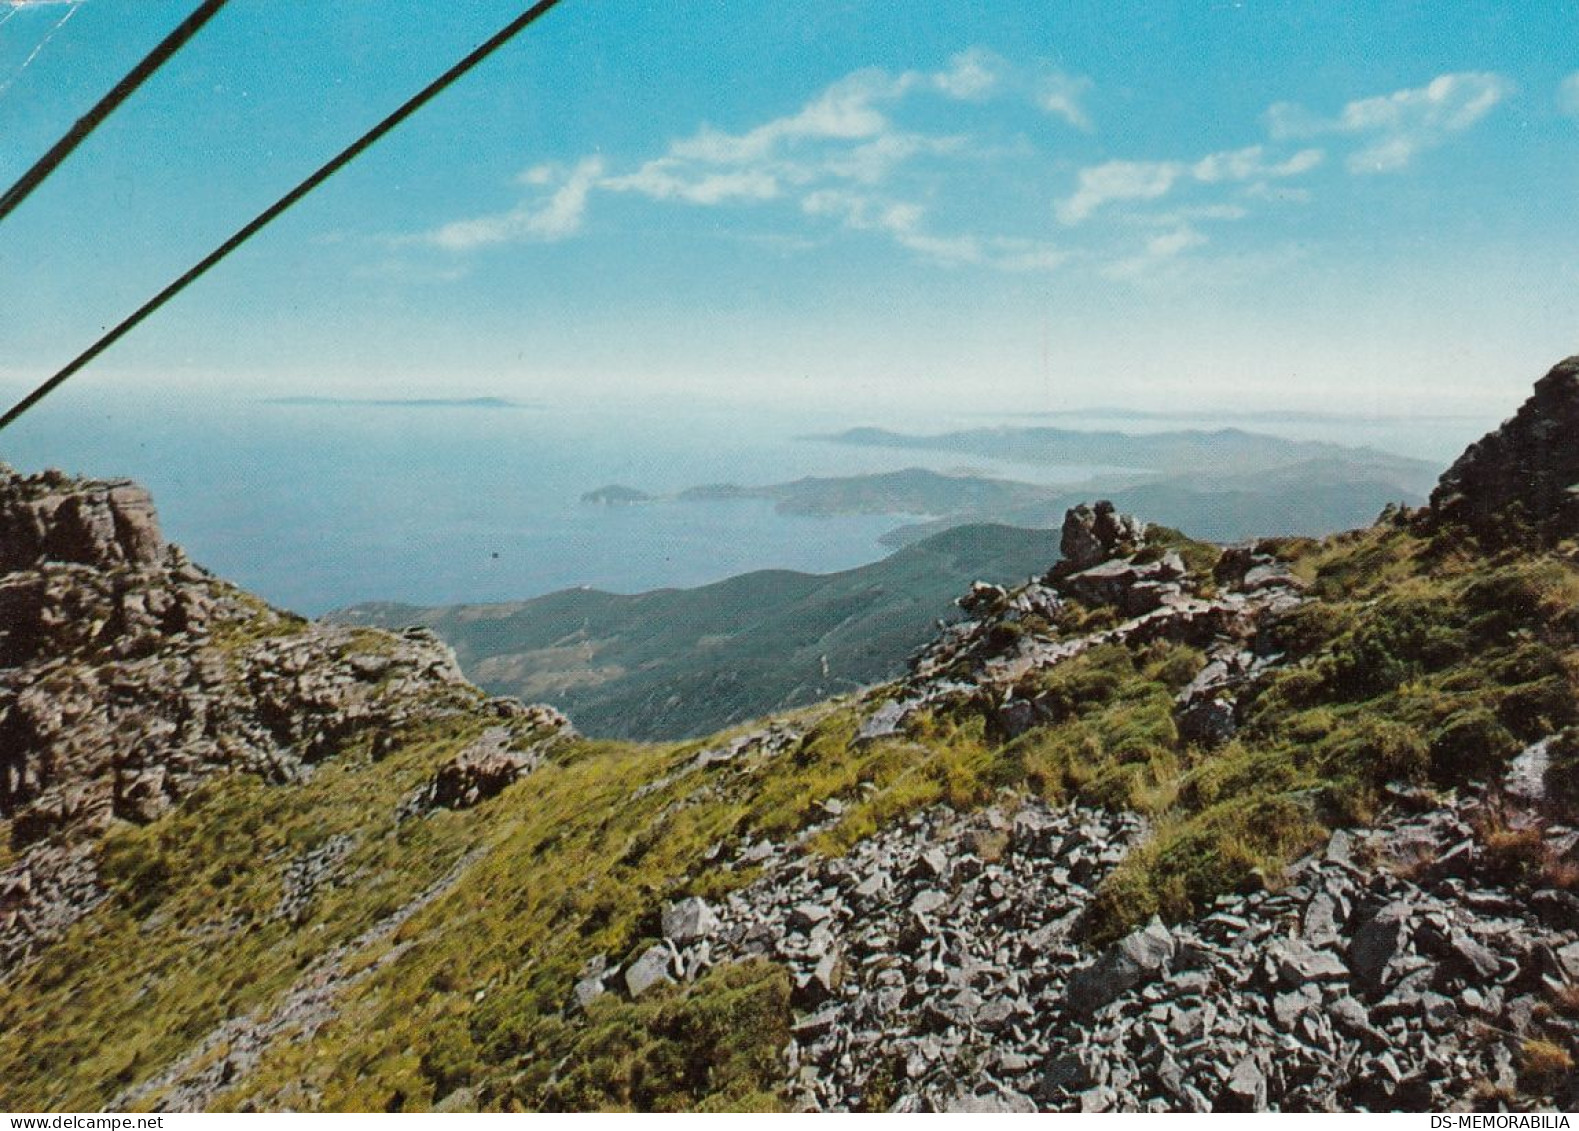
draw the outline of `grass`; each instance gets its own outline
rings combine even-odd
[[[1518,1064],[1520,1085],[1525,1091],[1539,1094],[1552,1092],[1565,1081],[1574,1069],[1574,1059],[1568,1051],[1549,1040],[1531,1039],[1522,1042],[1519,1049]]]
[[[1246,693],[1239,735],[1215,750],[1183,743],[1173,723],[1173,698],[1205,662],[1200,650],[1172,644],[1098,646],[1015,689],[1047,707],[1043,724],[1007,741],[996,728],[996,703],[969,695],[912,714],[904,733],[868,743],[854,740],[864,708],[836,701],[794,715],[803,736],[781,752],[752,751],[723,766],[695,767],[702,742],[655,746],[581,740],[561,746],[525,781],[473,809],[402,820],[397,814],[440,765],[490,724],[461,715],[435,719],[374,762],[364,738],[299,782],[272,786],[242,775],[215,779],[156,825],[118,828],[101,846],[101,868],[112,898],[0,992],[0,1108],[94,1109],[173,1062],[229,1017],[269,1008],[332,953],[344,988],[313,1040],[278,1039],[216,1098],[216,1107],[352,1109],[776,1107],[790,1009],[782,969],[749,963],[632,1002],[603,998],[582,1017],[565,1008],[579,969],[596,953],[623,965],[657,937],[662,904],[687,893],[717,899],[756,873],[710,864],[763,837],[834,855],[917,809],[942,802],[964,810],[1010,795],[1131,808],[1148,815],[1154,833],[1104,882],[1081,926],[1091,943],[1107,942],[1153,914],[1187,917],[1225,891],[1276,884],[1283,864],[1319,843],[1329,828],[1372,818],[1391,780],[1443,788],[1496,774],[1520,744],[1577,726],[1579,570],[1557,557],[1480,559],[1396,524],[1322,543],[1291,542],[1281,548],[1320,596],[1268,634],[1289,665]],[[290,862],[339,835],[353,846],[296,922],[277,915]],[[1489,825],[1479,835],[1515,881],[1565,882],[1528,833]],[[390,932],[373,931],[462,862],[456,882]],[[1557,767],[1579,764],[1577,729],[1553,746]],[[1531,1081],[1551,1075],[1532,1053]]]

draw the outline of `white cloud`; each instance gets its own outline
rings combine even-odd
[[[1168,232],[1147,239],[1140,254],[1123,258],[1104,267],[1101,272],[1109,278],[1133,280],[1151,276],[1159,267],[1179,257],[1185,252],[1209,243],[1207,237],[1185,222]]]
[[[1093,124],[1082,103],[1093,84],[1088,78],[1073,76],[1055,72],[1042,77],[1035,102],[1045,111],[1062,119],[1075,128],[1087,131],[1093,130]]]
[[[850,230],[885,234],[905,249],[938,263],[980,266],[1012,272],[1048,271],[1067,260],[1068,254],[1050,245],[1023,239],[1003,237],[985,238],[969,234],[939,235],[925,229],[925,208],[912,202],[893,202],[843,190],[821,190],[807,195],[802,202],[802,210],[810,215],[835,219]]]
[[[667,158],[647,163],[634,174],[604,178],[597,187],[616,192],[635,192],[655,200],[678,200],[703,206],[719,204],[731,200],[770,200],[781,194],[778,179],[769,172],[751,169],[712,173],[690,178],[678,174],[674,163]]]
[[[1155,258],[1172,258],[1191,248],[1203,245],[1207,242],[1206,237],[1194,229],[1187,226],[1183,226],[1173,231],[1155,238],[1147,243],[1147,252]]]
[[[1077,192],[1056,206],[1057,217],[1065,224],[1072,225],[1083,221],[1105,204],[1114,201],[1150,200],[1165,196],[1188,168],[1180,162],[1150,162],[1117,160],[1080,170]]]
[[[467,251],[496,244],[516,242],[552,242],[576,234],[582,227],[589,194],[598,182],[604,167],[600,158],[587,158],[567,173],[545,201],[529,201],[505,213],[455,221],[444,225],[423,237],[423,241],[450,251]],[[523,174],[522,182],[533,185],[551,184],[557,173],[550,167],[540,166]]]
[[[949,97],[964,100],[974,100],[987,97],[999,87],[1007,68],[1003,60],[997,56],[980,48],[973,48],[954,56],[947,70],[930,76],[930,82],[934,89]]]
[[[1579,118],[1579,71],[1568,76],[1559,84],[1557,94],[1557,104],[1561,112],[1572,117]]]
[[[1265,115],[1271,137],[1280,140],[1314,137],[1331,134],[1371,139],[1348,158],[1346,165],[1352,173],[1392,172],[1407,167],[1417,154],[1443,144],[1448,138],[1477,124],[1514,91],[1510,80],[1491,72],[1463,72],[1440,75],[1425,86],[1349,102],[1336,117],[1326,118],[1291,103],[1275,103]]]
[[[736,133],[705,126],[631,169],[610,172],[601,158],[587,158],[568,171],[559,166],[537,166],[518,178],[531,198],[507,212],[455,221],[404,242],[417,242],[459,253],[497,244],[563,239],[582,230],[590,198],[600,192],[643,196],[651,201],[709,207],[795,200],[805,216],[831,219],[845,229],[879,233],[928,260],[1020,270],[1043,269],[1063,256],[1045,245],[1002,236],[940,234],[925,227],[922,208],[897,197],[889,182],[903,179],[917,163],[931,158],[988,157],[965,137],[904,131],[890,118],[912,97],[975,103],[1007,94],[1025,98],[1074,125],[1089,126],[1078,99],[1089,87],[1088,81],[1046,72],[1032,80],[989,51],[974,49],[957,54],[942,70],[893,73],[877,69],[859,70],[832,84],[795,111]]]
[[[827,140],[858,140],[876,137],[889,128],[888,119],[873,103],[896,97],[896,84],[881,72],[863,71],[839,81],[795,114],[775,119],[739,135],[731,135],[706,126],[691,138],[675,143],[669,151],[672,158],[714,164],[741,164],[768,159],[787,142]]]
[[[1190,169],[1193,178],[1203,183],[1260,181],[1301,175],[1317,167],[1324,160],[1324,152],[1319,149],[1306,149],[1281,162],[1267,162],[1263,146],[1257,145],[1234,151],[1227,151],[1209,155],[1196,162]]]
[[[1320,164],[1325,154],[1319,149],[1305,149],[1282,161],[1269,161],[1262,146],[1212,153],[1192,163],[1173,161],[1112,161],[1080,170],[1076,192],[1056,205],[1056,215],[1066,226],[1080,223],[1111,201],[1154,201],[1168,194],[1179,182],[1189,180],[1205,184],[1256,182],[1303,175]]]
[[[922,156],[942,156],[961,152],[966,147],[966,139],[958,137],[941,137],[910,133],[888,132],[863,143],[822,157],[821,170],[828,175],[870,185],[880,183],[900,166],[914,158]]]

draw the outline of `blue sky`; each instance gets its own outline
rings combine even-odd
[[[1046,410],[1102,405],[1315,408],[1370,412],[1509,412],[1545,367],[1579,345],[1579,3],[1058,3],[838,0],[799,6],[696,0],[566,0],[554,13],[138,331],[77,380],[112,397],[118,387],[392,396],[501,394],[539,402],[698,398],[751,405],[845,402],[870,417],[888,406]],[[36,382],[520,8],[504,2],[237,0],[0,229],[0,383],[12,390]],[[190,0],[0,1],[0,180],[9,181],[190,8]]]

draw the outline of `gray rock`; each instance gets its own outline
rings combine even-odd
[[[1107,1112],[1113,1108],[1118,1098],[1117,1092],[1112,1088],[1105,1086],[1100,1086],[1081,1092],[1078,1098],[1081,1113],[1088,1114]]]
[[[1180,738],[1185,742],[1208,748],[1223,746],[1237,734],[1236,708],[1232,700],[1211,696],[1194,700],[1177,712],[1175,718]]]
[[[573,990],[573,996],[576,1006],[582,1009],[586,1008],[595,1000],[607,992],[603,976],[594,976],[585,978],[577,982]]]
[[[1385,970],[1402,949],[1406,935],[1409,912],[1408,905],[1395,902],[1382,907],[1362,923],[1352,939],[1349,950],[1349,962],[1356,976],[1373,991],[1381,988]]]
[[[670,970],[675,956],[668,947],[661,944],[650,946],[625,970],[624,979],[628,993],[633,999],[640,996],[656,985],[675,981]]]
[[[1155,919],[1150,925],[1134,932],[1116,944],[1090,965],[1077,971],[1070,977],[1066,994],[1066,1004],[1076,1015],[1089,1015],[1114,1001],[1136,986],[1155,979],[1165,971],[1174,954],[1175,944],[1172,933]]]
[[[795,1021],[791,1028],[796,1037],[805,1040],[814,1040],[832,1031],[839,1022],[840,1012],[838,1006],[830,1006]]]
[[[820,958],[813,969],[796,977],[792,1003],[799,1008],[812,1010],[838,995],[840,962],[836,951],[829,951]]]
[[[1554,949],[1555,957],[1568,981],[1572,983],[1579,983],[1579,941],[1575,941]]]
[[[944,1112],[961,1114],[1019,1113],[1030,1114],[1037,1111],[1036,1105],[1029,1098],[1017,1093],[995,1091],[982,1093],[961,1093],[950,1099],[944,1107]]]
[[[1097,1081],[1085,1062],[1077,1054],[1067,1053],[1049,1062],[1044,1072],[1042,1086],[1044,1093],[1053,1096],[1060,1094],[1076,1094],[1094,1085]]]
[[[1321,892],[1311,899],[1305,909],[1302,921],[1302,939],[1312,947],[1327,947],[1337,942],[1340,937],[1337,902],[1329,893]]]
[[[1345,865],[1353,865],[1353,853],[1354,835],[1344,828],[1333,831],[1324,854],[1326,860]]]
[[[861,723],[856,736],[857,741],[871,741],[900,733],[905,719],[913,705],[908,702],[889,701],[884,703]]]
[[[1385,1044],[1386,1037],[1372,1025],[1369,1012],[1362,1003],[1350,996],[1342,996],[1329,1003],[1326,1008],[1327,1013],[1339,1029],[1351,1036],[1374,1041]]]
[[[881,898],[890,890],[892,883],[890,876],[886,871],[873,871],[859,882],[853,889],[853,895],[862,900],[875,900]]]
[[[1268,961],[1274,968],[1280,981],[1286,986],[1300,986],[1307,982],[1342,980],[1349,978],[1349,970],[1338,956],[1329,951],[1317,950],[1299,938],[1277,939],[1267,949]]]
[[[1293,1031],[1296,1021],[1308,1010],[1318,1007],[1321,1003],[1321,991],[1316,985],[1305,985],[1293,991],[1276,995],[1273,1000],[1273,1013],[1280,1029],[1287,1032]]]
[[[1061,532],[1060,551],[1063,560],[1074,570],[1086,569],[1126,549],[1132,552],[1144,543],[1145,524],[1132,516],[1118,513],[1111,502],[1103,500],[1092,506],[1082,504],[1067,511]]]
[[[795,930],[806,931],[830,919],[833,913],[831,908],[821,904],[807,902],[794,905],[787,918],[788,925]]]
[[[1267,1078],[1251,1056],[1245,1056],[1234,1066],[1219,1098],[1217,1109],[1225,1111],[1257,1112],[1265,1110],[1267,1105]]]
[[[1473,976],[1483,980],[1495,978],[1501,971],[1501,963],[1496,953],[1464,932],[1455,930],[1449,936],[1448,942],[1452,953]]]
[[[665,937],[678,945],[685,945],[705,938],[718,928],[718,918],[710,906],[699,897],[688,897],[666,907],[662,914],[662,930]]]

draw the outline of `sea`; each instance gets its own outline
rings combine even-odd
[[[152,489],[166,535],[202,565],[284,607],[310,615],[368,600],[421,605],[515,601],[574,586],[625,592],[699,585],[760,568],[832,573],[884,557],[883,535],[924,515],[791,517],[762,499],[599,506],[580,501],[584,492],[617,483],[659,496],[707,483],[770,484],[807,476],[851,475],[919,467],[1069,487],[1123,469],[1025,464],[945,453],[855,447],[817,438],[851,427],[874,426],[923,433],[1009,424],[1128,431],[1227,427],[1374,447],[1445,463],[1497,421],[1268,418],[1139,419],[1116,411],[1038,417],[1004,414],[841,413],[836,407],[756,408],[673,402],[536,405],[497,401],[384,403],[353,400],[279,401],[257,396],[169,394],[124,389],[106,397],[102,384],[53,397],[0,436],[0,460],[27,473],[54,466],[78,474],[137,480]]]

